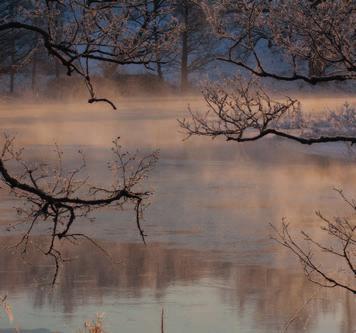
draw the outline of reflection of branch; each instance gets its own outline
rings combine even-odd
[[[15,151],[13,144],[13,138],[6,137],[0,157],[0,178],[9,188],[13,194],[30,205],[28,209],[24,208],[20,210],[29,223],[28,229],[15,247],[23,246],[23,253],[26,253],[29,239],[35,226],[41,221],[51,220],[51,227],[50,242],[47,249],[39,249],[43,254],[52,256],[55,262],[56,268],[53,282],[56,281],[60,264],[65,261],[56,247],[56,240],[66,239],[74,241],[78,238],[85,238],[102,250],[94,240],[82,233],[70,233],[72,225],[78,217],[87,217],[93,211],[103,207],[115,206],[121,208],[126,202],[134,202],[137,228],[144,243],[145,243],[145,235],[140,223],[142,212],[142,201],[150,196],[151,192],[137,192],[133,188],[144,179],[157,160],[157,153],[152,154],[141,159],[126,152],[122,152],[117,139],[113,141],[114,145],[113,151],[114,161],[109,164],[109,168],[115,175],[116,180],[107,188],[90,186],[87,178],[79,179],[79,175],[85,168],[85,162],[71,172],[65,172],[62,167],[61,157],[62,153],[57,151],[59,162],[57,168],[51,168],[40,164],[31,166],[25,163],[21,156],[21,151]],[[22,167],[25,171],[19,176],[14,176],[10,174],[4,163],[14,162]]]
[[[295,313],[289,318],[285,325],[285,326],[281,332],[283,333],[287,333],[288,330],[291,324],[299,317],[301,313],[312,301],[316,299],[315,295],[313,295],[303,303],[301,307],[297,309]]]
[[[161,333],[164,333],[164,308],[162,308],[161,313]]]
[[[355,264],[356,246],[356,240],[355,236],[356,230],[356,225],[346,218],[337,218],[330,220],[322,215],[319,211],[317,215],[323,223],[321,230],[326,232],[329,236],[328,240],[322,243],[314,239],[307,233],[303,230],[301,233],[307,243],[319,252],[337,258],[337,262],[344,265],[346,269],[343,271],[346,276],[349,275],[356,279],[356,268]],[[299,243],[295,239],[289,232],[289,225],[283,220],[282,225],[279,229],[271,225],[274,231],[273,239],[283,246],[290,250],[300,261],[304,267],[305,274],[309,280],[323,287],[340,287],[356,294],[356,288],[353,283],[349,284],[338,276],[334,276],[319,264],[314,258],[314,254],[311,249],[306,249]]]

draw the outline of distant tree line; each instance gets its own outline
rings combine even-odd
[[[50,10],[44,6],[45,1],[41,2],[32,0],[5,0],[0,3],[0,23],[15,22],[24,22],[34,27],[40,28],[49,33],[52,42],[59,45],[69,43],[68,38],[76,38],[74,28],[76,20],[81,20],[89,15],[83,8],[111,7],[109,16],[116,18],[118,24],[109,26],[111,36],[116,34],[121,44],[111,41],[102,43],[100,53],[108,52],[113,54],[118,51],[130,53],[133,49],[133,43],[139,44],[145,48],[146,58],[138,62],[143,72],[156,76],[158,81],[175,81],[178,89],[184,92],[189,90],[193,75],[202,70],[216,58],[218,39],[213,32],[202,7],[193,0],[138,0],[128,2],[129,6],[121,6],[125,1],[102,2],[98,1],[80,1],[82,9],[72,1],[49,1]],[[0,77],[2,84],[1,93],[14,94],[20,90],[19,81],[26,79],[26,87],[36,94],[40,88],[40,82],[50,79],[57,81],[66,73],[58,57],[48,57],[49,50],[42,47],[43,41],[38,34],[26,29],[12,28],[0,31],[0,40],[2,47],[0,55]],[[106,62],[97,66],[96,75],[106,78],[114,78],[116,74],[127,70],[122,66],[134,63],[126,60],[120,61]],[[106,26],[108,18],[103,12],[94,17],[96,24]],[[135,30],[139,24],[141,31],[136,30],[137,34],[133,35],[131,29]],[[84,48],[85,43],[81,40],[81,44],[76,46]],[[128,35],[123,38],[123,28]],[[118,20],[125,16],[125,23]],[[130,58],[137,56],[131,53]],[[143,54],[138,55],[141,59]]]

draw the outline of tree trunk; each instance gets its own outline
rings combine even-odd
[[[61,66],[58,60],[56,58],[55,60],[55,78],[58,80],[60,77],[60,68],[61,70],[60,66]]]
[[[33,95],[35,95],[37,90],[37,58],[37,54],[35,53],[32,60],[32,65],[31,82],[31,86]]]
[[[154,0],[153,5],[154,3],[154,12],[155,18],[154,29],[155,49],[156,47],[155,56],[156,60],[157,64],[156,63],[157,74],[160,80],[163,81],[163,74],[161,60],[161,54],[159,48],[159,39],[158,32],[159,28],[158,24],[157,19],[159,16],[159,12],[158,14],[159,8],[159,0]]]
[[[164,80],[162,68],[161,59],[161,55],[159,50],[157,50],[156,53],[156,64],[157,74],[160,80],[162,81]],[[157,39],[155,35],[156,43],[157,44],[158,42],[158,37]]]
[[[10,76],[9,89],[9,93],[12,94],[14,93],[15,89],[15,51],[12,50],[11,53],[11,63]],[[14,44],[14,41],[11,43]]]
[[[11,53],[10,57],[11,65],[9,76],[10,75],[9,89],[9,93],[12,94],[14,93],[15,87],[15,71],[16,57],[15,59],[16,54],[16,50],[15,37],[13,37],[11,41]],[[11,15],[9,15],[11,19],[14,19],[15,15],[15,3],[10,3],[9,14]]]
[[[188,74],[189,76],[188,69],[188,35],[189,37],[188,30],[188,23],[189,9],[186,0],[183,5],[183,14],[184,30],[182,31],[181,38],[182,45],[181,62],[181,75],[180,84],[181,92],[187,92],[187,91],[189,87]]]
[[[317,56],[314,56],[309,59],[309,76],[311,77],[315,76],[319,76],[323,75],[325,70],[325,66],[322,60]]]
[[[61,42],[63,31],[63,20],[62,16],[58,16],[56,20],[57,27],[56,32],[56,42],[59,43]],[[57,58],[54,59],[55,73],[55,77],[57,81],[60,78],[61,74],[61,66],[62,66]],[[60,11],[60,7],[59,3],[56,2],[55,4],[55,8]]]

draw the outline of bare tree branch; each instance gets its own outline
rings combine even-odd
[[[196,135],[214,137],[223,137],[228,141],[245,142],[258,140],[269,135],[273,135],[295,141],[306,145],[310,145],[319,143],[344,142],[352,144],[356,143],[356,133],[352,132],[351,135],[336,132],[336,134],[319,135],[313,131],[305,132],[307,128],[303,128],[304,132],[299,128],[300,124],[296,124],[296,128],[284,128],[283,122],[297,116],[302,117],[300,106],[297,100],[288,98],[284,101],[277,101],[272,99],[255,79],[247,81],[240,77],[235,78],[229,79],[222,83],[213,83],[207,84],[203,91],[203,95],[209,110],[205,113],[195,112],[189,108],[190,119],[186,119],[178,120],[181,126],[186,132],[188,136]],[[309,123],[309,128],[313,127],[313,123]],[[356,124],[348,124],[352,127]],[[303,124],[303,126],[308,126],[308,124]]]
[[[307,278],[314,283],[324,287],[339,287],[356,294],[356,288],[355,284],[356,274],[356,225],[354,219],[346,218],[335,218],[332,220],[325,217],[318,211],[317,216],[321,219],[322,223],[321,230],[325,232],[328,237],[325,241],[321,242],[316,240],[304,231],[300,231],[303,237],[304,245],[299,241],[290,233],[289,224],[283,221],[280,228],[271,225],[274,233],[272,238],[287,249],[300,260]],[[316,254],[329,257],[333,264],[334,272],[327,267],[327,260],[322,266],[319,259],[315,259]],[[342,265],[343,269],[336,271],[335,262],[335,258],[338,265]],[[309,249],[305,248],[309,244]]]
[[[36,163],[32,165],[27,163],[22,157],[22,149],[16,151],[13,137],[5,136],[2,151],[0,155],[0,179],[9,188],[11,193],[24,202],[24,207],[17,211],[25,220],[29,227],[15,247],[23,246],[22,253],[26,253],[28,243],[35,226],[46,221],[51,226],[48,249],[39,249],[43,254],[53,257],[55,264],[55,271],[53,282],[56,281],[60,265],[65,261],[55,243],[64,239],[75,240],[79,238],[85,238],[95,245],[95,241],[85,234],[69,232],[77,218],[90,218],[89,214],[103,207],[115,207],[122,209],[124,205],[132,202],[134,207],[136,224],[143,242],[145,243],[145,234],[141,225],[141,220],[144,200],[145,202],[152,193],[148,191],[138,191],[134,189],[142,182],[157,161],[157,152],[141,158],[123,151],[118,139],[113,141],[114,146],[112,150],[114,159],[107,165],[115,177],[109,187],[101,187],[90,185],[87,177],[81,178],[86,166],[84,158],[80,166],[71,171],[64,170],[61,161],[63,153],[57,150],[58,166],[54,167],[46,164]],[[16,175],[11,174],[6,165],[10,165],[15,169],[21,168]]]
[[[206,1],[205,11],[218,37],[229,45],[225,56],[219,57],[219,60],[238,66],[259,77],[268,77],[280,81],[294,81],[301,80],[309,84],[314,85],[325,82],[355,80],[356,76],[355,39],[355,5],[353,1],[344,0],[338,1],[327,0],[319,1],[290,0],[284,1],[239,1],[229,0],[212,6]],[[264,56],[268,53],[281,59],[281,66],[273,66],[267,63],[262,56],[262,51]]]
[[[42,42],[39,46],[43,46],[47,50],[49,55],[57,59],[61,65],[65,67],[68,75],[77,74],[83,78],[90,94],[89,103],[100,102],[105,102],[115,109],[115,105],[106,98],[98,98],[90,79],[89,69],[92,62],[107,62],[122,65],[142,65],[148,67],[150,63],[157,63],[155,55],[158,49],[163,51],[170,48],[175,35],[175,22],[167,20],[157,28],[155,24],[156,18],[166,14],[167,6],[156,6],[155,11],[143,1],[135,0],[131,2],[123,1],[94,1],[78,0],[46,1],[40,0],[29,9],[21,7],[23,14],[15,18],[0,16],[0,33],[6,36],[16,31],[20,33],[27,32],[37,35]],[[65,17],[65,28],[59,35],[56,18],[60,16]]]

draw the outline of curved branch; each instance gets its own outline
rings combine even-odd
[[[102,207],[115,206],[121,208],[126,203],[131,201],[134,205],[136,225],[144,244],[146,244],[144,231],[141,225],[143,202],[150,196],[150,192],[137,192],[132,189],[145,178],[157,160],[157,154],[152,154],[139,159],[134,155],[122,151],[117,139],[113,141],[114,145],[113,149],[114,159],[108,166],[115,176],[111,186],[107,188],[94,187],[88,184],[88,177],[83,180],[77,179],[86,164],[84,159],[82,165],[68,173],[62,169],[61,152],[57,150],[59,166],[50,171],[42,169],[40,165],[30,168],[22,159],[20,155],[21,151],[13,150],[13,138],[5,137],[5,143],[0,154],[0,180],[9,187],[12,193],[19,198],[29,203],[29,207],[21,210],[25,217],[25,223],[29,223],[29,228],[15,247],[24,246],[23,254],[25,253],[29,242],[29,238],[36,223],[40,220],[51,222],[51,231],[49,244],[47,249],[39,249],[43,254],[52,256],[55,262],[56,270],[54,276],[54,282],[57,277],[60,264],[65,261],[56,245],[56,240],[73,239],[73,235],[80,235],[70,233],[71,227],[78,217],[90,218],[89,213]],[[17,176],[11,175],[5,165],[9,160],[18,163],[24,170],[24,174]]]
[[[309,138],[305,137],[297,136],[284,132],[274,129],[267,129],[262,131],[257,135],[252,137],[238,138],[233,137],[228,135],[227,137],[227,141],[235,141],[240,142],[255,141],[264,137],[271,134],[274,135],[296,141],[302,144],[309,145],[320,143],[347,142],[347,143],[356,144],[356,137],[342,136],[322,136],[315,138]]]
[[[356,295],[356,288],[342,281],[338,278],[332,276],[328,273],[318,264],[314,262],[313,257],[313,253],[309,250],[305,250],[292,236],[289,231],[289,225],[283,221],[280,229],[277,229],[274,225],[270,225],[274,232],[275,236],[271,238],[281,245],[288,249],[300,260],[304,267],[305,274],[310,281],[316,284],[321,286],[330,288],[339,287],[344,289]],[[329,254],[333,255],[335,254],[332,249],[326,249],[321,247],[317,242],[313,242],[317,249],[321,250]],[[337,237],[334,237],[334,241],[335,240],[342,243],[344,242]],[[317,281],[313,276],[313,274],[320,278]],[[355,271],[352,271],[353,276],[356,277]],[[310,241],[310,238],[305,240]]]
[[[343,131],[332,131],[321,122],[322,126],[320,124],[321,119],[313,118],[304,116],[299,101],[288,98],[284,101],[274,101],[255,80],[247,81],[238,76],[226,80],[222,83],[210,83],[203,89],[203,95],[208,108],[206,113],[196,112],[189,108],[190,118],[178,120],[181,127],[187,132],[188,136],[196,135],[201,136],[216,137],[223,136],[227,141],[244,142],[255,141],[269,135],[273,135],[291,140],[306,145],[325,143],[345,142],[352,145],[356,143],[356,130],[353,113],[354,109],[345,104],[344,108],[325,116],[325,120],[330,122],[335,129],[343,127]],[[303,130],[307,131],[304,135]]]
[[[266,78],[272,78],[281,81],[285,81],[290,82],[300,80],[304,81],[312,85],[316,85],[320,83],[339,81],[339,82],[356,79],[356,75],[352,73],[342,74],[329,75],[321,76],[307,76],[295,73],[293,75],[287,76],[281,75],[274,73],[266,71],[259,63],[259,67],[258,65],[259,70],[257,70],[252,67],[241,61],[236,61],[230,58],[224,58],[218,57],[217,60],[218,60],[236,65],[245,69],[251,73],[259,77]]]

